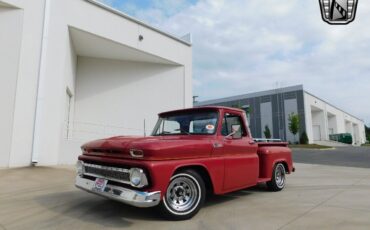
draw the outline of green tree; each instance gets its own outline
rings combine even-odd
[[[288,129],[289,127],[289,131],[293,134],[294,138],[294,142],[296,143],[296,134],[298,133],[300,126],[299,128],[299,123],[300,123],[298,114],[292,113],[291,113],[288,118],[289,124]]]
[[[309,140],[306,132],[304,131],[303,131],[300,138],[300,144],[308,144],[309,142]]]
[[[366,138],[369,143],[370,141],[370,127],[368,127],[365,125]]]
[[[268,126],[269,125],[265,125],[265,128],[264,132],[265,138],[270,139],[271,137],[271,132]]]

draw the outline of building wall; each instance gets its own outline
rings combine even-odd
[[[289,99],[284,101],[284,106],[285,120],[285,124],[286,140],[288,140],[292,142],[295,142],[299,140],[299,133],[295,135],[292,134],[289,129],[289,116],[294,114],[298,114],[298,110],[297,99]]]
[[[351,133],[354,138],[354,144],[358,145],[366,141],[365,137],[364,122],[361,120],[341,110],[319,98],[312,95],[303,90],[303,86],[299,85],[271,90],[224,98],[201,102],[196,104],[196,106],[213,105],[236,107],[249,107],[250,127],[252,133],[255,138],[264,138],[263,130],[266,124],[272,127],[271,131],[273,138],[277,138],[291,142],[298,141],[303,132],[306,132],[310,143],[317,141],[328,141],[330,133]],[[299,114],[300,126],[299,135],[293,136],[289,130],[289,123],[288,118],[290,113]]]
[[[19,55],[19,61],[13,60],[8,67],[9,71],[2,67],[0,71],[8,71],[7,77],[12,80],[6,96],[13,94],[13,99],[7,101],[7,113],[4,117],[11,126],[4,127],[0,134],[4,136],[8,144],[6,157],[0,157],[0,166],[25,166],[30,164],[32,155],[39,165],[53,165],[68,161],[63,156],[65,129],[67,90],[71,95],[71,109],[69,114],[70,120],[74,120],[74,113],[76,94],[75,84],[79,57],[84,56],[71,38],[70,28],[75,28],[106,40],[109,43],[126,47],[161,61],[166,61],[177,67],[183,67],[181,71],[176,69],[174,78],[178,79],[175,84],[181,86],[183,90],[175,91],[176,95],[169,98],[163,94],[163,104],[176,100],[181,97],[181,107],[192,107],[191,77],[192,71],[191,46],[122,16],[84,0],[66,0],[62,1],[50,0],[31,1],[25,0],[0,0],[0,4],[5,3],[23,14],[21,19],[14,14],[10,15],[4,11],[0,11],[0,28],[20,29],[9,32],[13,36],[4,36],[10,38],[6,47],[10,47],[14,43],[12,52],[15,56],[10,58],[18,59],[15,55]],[[139,34],[144,34],[144,40],[139,43],[138,38]],[[117,59],[118,57],[107,54],[105,58]],[[13,51],[17,48],[17,38],[20,49],[18,53]],[[158,77],[158,84],[167,84]],[[76,142],[75,146],[82,144]],[[45,24],[43,18],[47,19]],[[20,32],[21,36],[15,34]],[[13,118],[13,122],[9,119]]]
[[[262,133],[264,138],[267,138],[264,133],[266,127],[268,127],[270,131],[271,137],[275,136],[274,135],[273,130],[273,125],[272,110],[272,106],[271,102],[260,103],[261,121],[261,125]]]
[[[59,160],[60,164],[72,164],[80,153],[80,145],[89,140],[119,135],[144,135],[144,119],[146,136],[150,134],[157,120],[158,113],[176,108],[183,108],[184,104],[183,96],[184,86],[177,83],[183,81],[183,71],[184,67],[160,64],[135,62],[83,57],[78,57],[77,64],[75,99],[73,115],[73,119],[70,118],[68,134],[67,140],[65,134],[62,138],[61,153]],[[64,134],[65,130],[68,126],[64,126]]]
[[[17,81],[18,77],[19,56],[20,54],[22,30],[23,18],[23,14],[22,10],[14,8],[0,6],[0,81],[0,103],[1,107],[0,124],[0,132],[1,148],[0,167],[6,167],[9,163],[11,147],[11,142],[13,127],[13,118],[15,102]]]
[[[320,126],[321,139],[319,140],[324,141],[329,140],[329,135],[332,129],[334,134],[339,133],[351,133],[354,139],[354,144],[358,145],[366,142],[364,127],[364,122],[361,120],[339,109],[317,97],[308,93],[306,91],[304,95],[305,101],[306,121],[307,133],[310,143],[314,143],[314,129],[317,129],[317,126]]]
[[[100,124],[107,126],[117,127],[120,134],[127,135],[144,135],[143,124],[145,118],[147,129],[147,133],[150,133],[156,122],[158,113],[174,108],[183,108],[183,96],[184,90],[183,85],[177,83],[183,81],[183,67],[160,64],[153,64],[102,59],[79,57],[78,62],[76,84],[76,95],[74,120],[76,123],[83,122],[94,124]],[[82,137],[85,135],[81,133],[76,135]],[[102,136],[107,136],[103,132]]]
[[[10,167],[30,165],[33,141],[33,135],[35,115],[35,111],[38,79],[40,68],[41,44],[43,27],[44,9],[45,0],[36,1],[6,0],[8,1],[4,1],[19,9],[23,12],[21,44],[16,91],[16,98],[13,117],[12,141],[9,164]]]
[[[232,97],[230,98],[212,100],[198,103],[197,106],[208,105],[215,105],[235,107],[249,107],[250,128],[254,138],[264,138],[264,128],[266,124],[268,125],[272,134],[272,138],[280,139],[292,142],[300,140],[299,139],[300,134],[304,131],[306,126],[305,122],[304,101],[302,85],[291,87],[267,91]],[[298,114],[300,119],[300,132],[295,138],[290,132],[288,128],[288,116],[292,113]]]

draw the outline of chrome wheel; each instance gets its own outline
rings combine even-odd
[[[167,207],[173,214],[180,215],[185,215],[191,212],[196,209],[199,203],[201,196],[201,190],[199,184],[196,179],[192,176],[188,174],[177,174],[172,178],[170,183],[167,189],[164,199],[164,203]]]
[[[276,184],[279,188],[283,188],[285,184],[285,169],[283,165],[282,164],[278,164],[275,169],[275,180]]]
[[[267,182],[266,183],[269,190],[274,191],[281,191],[285,186],[286,180],[286,176],[285,178],[286,172],[285,167],[283,163],[277,163],[274,167],[272,171],[272,173],[271,180]]]

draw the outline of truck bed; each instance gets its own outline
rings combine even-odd
[[[283,162],[287,173],[294,172],[294,168],[292,162],[291,151],[288,147],[288,142],[258,142],[258,148],[257,152],[260,160],[259,163],[259,182],[264,182],[266,178],[270,179],[272,174],[272,168],[265,166],[275,165],[276,163]]]

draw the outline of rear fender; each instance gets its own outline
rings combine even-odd
[[[263,147],[259,148],[258,152],[260,160],[260,166],[259,177],[262,178],[271,178],[273,169],[275,164],[282,162],[286,168],[287,173],[291,173],[293,170],[292,162],[291,151],[290,149],[286,147],[271,146],[265,147]]]

